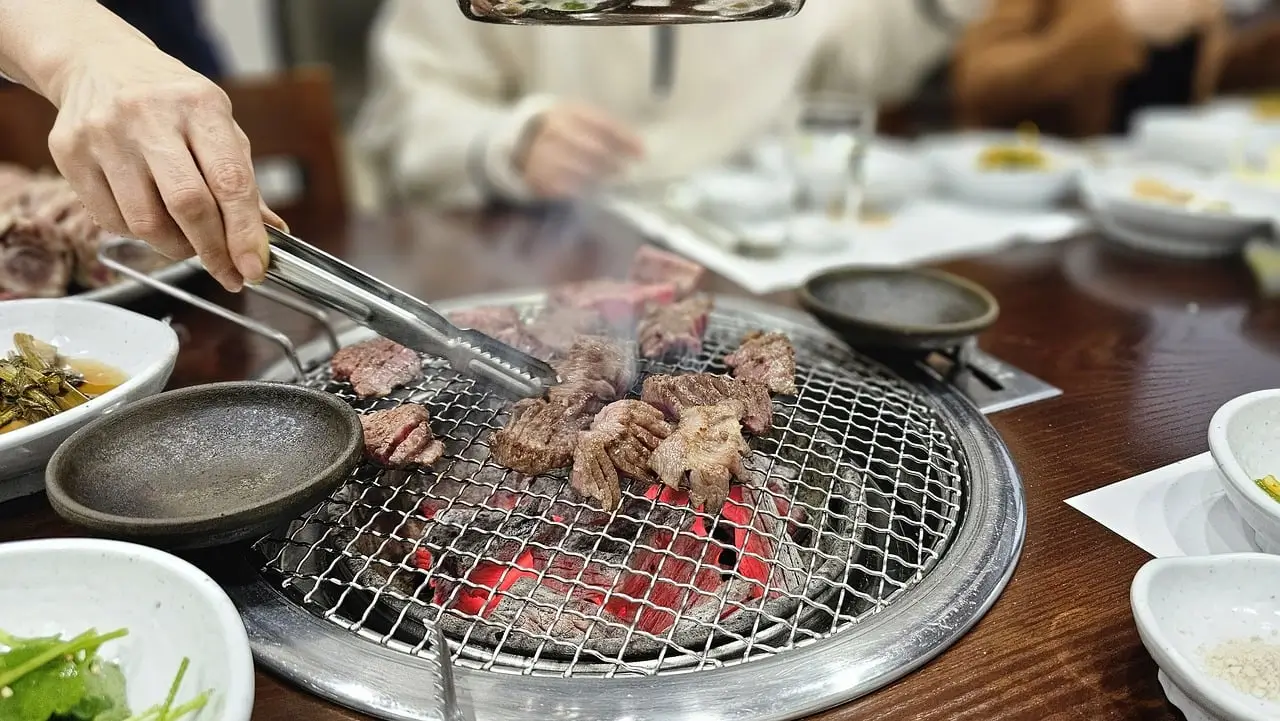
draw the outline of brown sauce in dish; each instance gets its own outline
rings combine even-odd
[[[100,396],[123,384],[128,378],[122,371],[106,364],[88,359],[75,359],[67,361],[66,365],[84,377],[84,382],[78,387],[79,391],[90,399]],[[65,411],[85,402],[77,398],[72,398],[70,393],[57,399]],[[32,424],[22,420],[16,420],[0,427],[0,434],[15,431]]]

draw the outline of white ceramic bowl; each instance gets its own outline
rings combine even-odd
[[[1161,681],[1171,701],[1192,721],[1262,721],[1280,718],[1280,705],[1239,691],[1228,682],[1211,674],[1204,659],[1204,653],[1229,640],[1257,637],[1270,644],[1280,644],[1280,599],[1275,590],[1280,584],[1280,557],[1258,554],[1231,554],[1223,555],[1158,559],[1148,562],[1136,575],[1131,587],[1131,605],[1141,640],[1161,670]]]
[[[1205,172],[1216,172],[1229,167],[1234,147],[1240,137],[1240,128],[1215,121],[1201,108],[1150,108],[1138,112],[1135,116],[1131,133],[1135,147],[1142,157],[1155,161],[1181,165]]]
[[[1269,475],[1280,477],[1280,388],[1246,394],[1227,402],[1211,418],[1208,436],[1210,452],[1223,478],[1227,497],[1256,535],[1259,547],[1269,553],[1280,554],[1280,502],[1273,499],[1255,483],[1256,479]]]
[[[168,381],[178,354],[178,337],[167,324],[112,305],[68,299],[36,299],[0,302],[0,354],[11,350],[13,333],[25,332],[58,347],[60,353],[70,358],[92,360],[114,367],[128,378],[122,385],[88,402],[43,421],[0,435],[0,481],[40,471],[59,445],[76,430],[90,421],[134,401],[159,393]]]
[[[976,133],[949,137],[939,137],[926,142],[927,155],[937,172],[939,185],[953,196],[966,201],[982,205],[1027,208],[1049,207],[1061,202],[1075,190],[1079,171],[1085,164],[1084,156],[1069,144],[1043,137],[1038,142],[1039,148],[1049,157],[1050,167],[1036,171],[990,171],[981,169],[978,164],[979,155],[985,149],[996,144],[1015,144],[1018,136],[1011,133]]]
[[[177,699],[186,702],[205,689],[213,691],[209,702],[199,714],[187,717],[188,721],[249,721],[254,699],[254,667],[246,633],[234,604],[211,578],[188,562],[154,549],[122,542],[88,539],[54,539],[8,543],[0,546],[0,627],[18,637],[61,635],[67,639],[94,627],[100,634],[125,627],[129,634],[102,647],[103,658],[119,663],[125,676],[129,705],[135,714],[163,701],[184,657],[191,660]]]
[[[789,177],[742,170],[724,169],[704,172],[693,177],[683,184],[688,195],[699,210],[707,216],[721,223],[730,225],[771,220],[784,216],[791,210],[794,193],[794,183]]]

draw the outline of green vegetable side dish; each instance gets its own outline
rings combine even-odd
[[[1255,480],[1255,483],[1274,500],[1280,503],[1280,482],[1274,475],[1269,475],[1263,478]]]
[[[188,702],[175,706],[175,700],[190,661],[184,657],[165,701],[135,715],[127,705],[126,680],[117,664],[98,658],[98,649],[107,642],[128,635],[124,628],[102,635],[91,629],[69,640],[58,638],[19,638],[0,632],[0,685],[0,721],[176,721],[203,708],[209,700],[210,691],[203,692]]]

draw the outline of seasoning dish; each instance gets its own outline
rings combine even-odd
[[[854,266],[829,270],[810,278],[799,289],[800,305],[852,346],[928,350],[952,348],[991,326],[999,315],[999,304],[989,291],[977,284],[953,274],[930,269],[871,268]]]
[[[1280,655],[1280,601],[1274,590],[1280,582],[1280,557],[1263,554],[1230,554],[1210,556],[1155,559],[1139,570],[1131,586],[1131,605],[1141,640],[1160,668],[1161,683],[1170,699],[1191,721],[1262,721],[1280,716],[1280,702],[1250,695],[1270,685],[1271,698],[1280,700],[1280,678],[1273,667]],[[1252,667],[1259,676],[1249,675]]]
[[[93,361],[118,371],[123,380],[118,386],[87,402],[25,427],[0,434],[0,500],[4,500],[10,483],[41,470],[59,445],[76,430],[94,419],[118,410],[133,402],[160,392],[168,381],[177,357],[179,345],[176,334],[167,324],[121,308],[101,303],[63,298],[6,301],[0,304],[0,355],[6,354],[14,333],[26,333],[57,348],[59,355],[69,358]]]
[[[86,425],[57,450],[47,468],[46,485],[52,507],[65,519],[103,535],[133,539],[157,546],[179,549],[219,546],[260,536],[318,503],[340,484],[362,456],[363,434],[358,414],[339,397],[321,391],[276,383],[234,382],[193,387],[161,394]]]
[[[1273,498],[1258,484],[1258,480],[1270,475],[1280,476],[1280,444],[1276,440],[1280,425],[1280,389],[1270,389],[1247,394],[1229,401],[1217,410],[1210,421],[1208,436],[1210,452],[1220,472],[1227,498],[1254,532],[1259,548],[1269,553],[1280,554],[1280,501]]]
[[[211,691],[205,706],[182,721],[249,721],[254,701],[254,667],[246,632],[233,602],[209,576],[184,560],[153,549],[114,541],[75,538],[12,542],[0,545],[0,624],[4,632],[22,638],[46,636],[74,637],[92,628],[102,634],[124,628],[128,634],[103,646],[98,657],[120,665],[130,708],[136,715],[164,700],[184,657],[190,660],[176,699],[180,703],[206,690]]]

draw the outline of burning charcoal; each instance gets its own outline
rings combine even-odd
[[[546,309],[526,326],[526,331],[544,348],[542,358],[563,356],[581,336],[596,334],[606,329],[603,320],[596,311],[565,306],[557,307],[552,306]]]
[[[659,249],[645,244],[638,249],[632,261],[628,280],[639,283],[669,283],[675,285],[677,298],[685,298],[692,294],[700,283],[705,271],[703,267],[680,256]]]
[[[637,370],[633,346],[602,337],[585,337],[577,340],[562,360],[554,365],[562,381],[560,388],[589,392],[602,401],[608,402],[625,394],[634,382]]]
[[[434,464],[444,453],[444,444],[433,437],[429,423],[429,414],[426,408],[417,404],[408,403],[395,408],[377,411],[360,417],[363,428],[366,455],[370,460],[389,468],[425,467]]]
[[[618,507],[621,498],[620,475],[644,481],[657,480],[649,466],[650,455],[663,439],[667,438],[672,430],[660,411],[648,404],[635,400],[622,400],[608,405],[595,417],[590,430],[579,434],[570,481],[573,488],[581,494],[598,501],[604,510],[612,510]]]
[[[548,351],[539,340],[526,329],[516,309],[511,307],[496,307],[482,307],[459,311],[449,314],[451,322],[460,327],[475,330],[532,355],[543,357]]]
[[[676,298],[676,286],[670,283],[640,283],[612,280],[593,280],[563,285],[552,289],[548,296],[548,305],[554,307],[567,307],[589,310],[596,313],[608,324],[617,327],[623,327],[634,323],[650,304],[671,304]]]
[[[546,398],[522,400],[513,406],[509,423],[492,436],[490,444],[492,458],[498,463],[523,474],[536,475],[567,466],[571,463],[578,433],[589,427],[591,420],[601,407],[601,401],[590,393],[555,387]]]
[[[634,624],[639,631],[658,636],[666,633],[675,621],[676,616],[703,598],[713,599],[723,582],[716,561],[720,553],[719,547],[707,540],[686,533],[677,535],[668,530],[653,539],[654,551],[638,547],[632,559],[631,570],[621,580],[614,595],[605,603],[605,610],[625,623]]]
[[[6,216],[0,213],[0,293],[11,298],[60,297],[65,295],[72,276],[72,254],[66,239],[56,225],[46,221],[26,217]]]
[[[422,374],[421,359],[416,352],[387,339],[380,337],[340,349],[330,360],[334,379],[340,381],[350,381],[357,395],[363,398],[380,397],[386,396],[398,387],[417,380]]]
[[[709,406],[731,399],[739,401],[744,411],[742,422],[749,432],[758,435],[768,432],[772,425],[772,404],[767,389],[762,385],[749,381],[742,381],[725,376],[703,373],[680,375],[657,375],[646,378],[643,385],[642,400],[660,408],[670,419],[681,420],[684,409],[691,406]]]
[[[641,355],[650,359],[659,359],[671,352],[677,350],[687,353],[696,353],[701,349],[703,336],[707,326],[709,314],[714,304],[708,296],[696,296],[671,305],[651,307],[639,323],[637,333]]]
[[[741,401],[727,400],[717,405],[688,407],[683,409],[680,421],[673,434],[659,445],[652,455],[649,464],[667,486],[678,490],[687,483],[693,507],[701,506],[712,515],[719,512],[729,495],[729,480],[742,474],[742,459],[750,450],[742,436],[739,419],[743,414]]]
[[[790,339],[781,333],[754,331],[744,336],[738,349],[733,353],[725,357],[725,362],[733,371],[734,377],[744,381],[753,381],[765,385],[772,393],[791,395],[796,394],[795,376],[796,372],[795,351]]]

